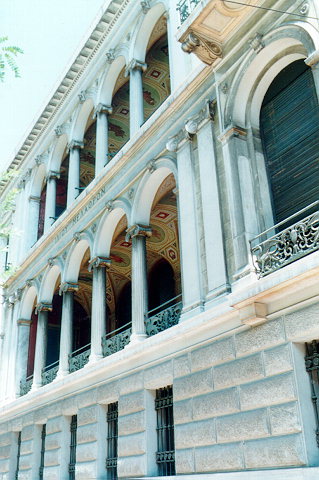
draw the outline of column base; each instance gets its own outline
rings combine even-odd
[[[205,309],[206,311],[206,306],[213,302],[215,303],[218,298],[219,297],[223,296],[226,294],[231,292],[231,288],[229,284],[224,284],[208,292],[205,299]]]
[[[59,370],[57,373],[56,378],[52,381],[55,382],[56,382],[70,374],[68,370]]]
[[[202,301],[189,305],[185,306],[184,306],[182,310],[181,316],[179,322],[183,322],[183,321],[196,315],[204,311],[204,306]]]
[[[104,358],[102,354],[92,354],[89,356],[89,360],[88,362],[84,367],[84,368],[95,363]]]
[[[42,386],[42,384],[35,384],[33,383],[30,391],[33,392],[39,390]]]
[[[145,339],[149,337],[145,334],[141,334],[133,333],[130,337],[130,342],[124,347],[127,348],[133,345],[141,342],[145,340]]]

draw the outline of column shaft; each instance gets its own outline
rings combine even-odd
[[[178,179],[179,193],[179,219],[181,254],[182,287],[183,297],[183,309],[184,313],[195,308],[200,306],[201,302],[200,262],[199,245],[197,235],[197,230],[195,192],[195,183],[192,162],[192,144],[188,139],[180,147],[177,152]]]
[[[130,80],[129,103],[130,107],[129,111],[130,119],[130,137],[133,137],[136,132],[137,132],[144,121],[143,93],[142,72],[141,68],[130,68]]]
[[[145,315],[148,309],[147,271],[146,250],[146,236],[138,235],[132,238],[132,334],[131,341],[137,340],[146,336],[145,331]]]
[[[208,292],[207,298],[212,298],[226,291],[227,278],[226,273],[221,215],[215,154],[213,132],[213,123],[208,119],[199,129],[197,133],[199,162],[200,180],[204,230],[205,246],[207,269]]]
[[[80,182],[80,149],[78,148],[70,147],[69,164],[68,180],[67,195],[67,208],[72,204],[75,199],[79,194],[79,190],[78,190]]]
[[[16,367],[16,395],[19,396],[20,394],[20,381],[26,379],[27,369],[28,352],[29,344],[30,326],[31,320],[18,320],[18,335],[17,344]]]
[[[57,378],[67,375],[69,372],[69,356],[72,352],[73,328],[73,314],[74,292],[69,290],[63,292],[62,307],[62,315],[61,324],[60,341],[59,364],[59,369],[57,374]]]
[[[97,114],[96,131],[96,148],[95,171],[95,175],[96,177],[108,162],[108,115],[106,111],[102,111]]]
[[[35,356],[34,367],[33,382],[32,389],[38,389],[42,384],[42,371],[45,366],[46,361],[47,343],[47,330],[48,316],[48,312],[43,310],[38,312],[38,319],[37,328],[36,341]]]
[[[29,219],[26,238],[27,238],[27,249],[29,249],[36,243],[38,235],[39,214],[40,202],[40,197],[29,196]]]
[[[105,334],[106,330],[106,266],[97,266],[93,268],[93,279],[92,302],[91,338],[91,349],[90,362],[95,361],[103,357],[102,344],[102,338]]]
[[[45,215],[44,232],[46,232],[51,226],[54,222],[54,218],[51,217],[55,217],[56,205],[56,177],[49,177],[47,181],[46,201],[45,206]]]

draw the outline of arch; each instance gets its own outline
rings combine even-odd
[[[126,57],[123,55],[119,55],[111,64],[109,68],[105,73],[104,79],[102,79],[101,83],[101,87],[98,98],[100,102],[107,105],[111,105],[113,96],[114,89],[118,78],[121,72],[127,63]]]
[[[126,216],[128,220],[130,217],[130,206],[128,202],[124,200],[118,200],[114,202],[114,209],[105,213],[101,219],[97,232],[93,249],[94,254],[93,257],[98,256],[102,256],[109,257],[113,237],[116,227],[123,216]]]
[[[32,313],[35,300],[37,298],[38,294],[37,288],[33,285],[27,289],[24,293],[21,302],[20,313],[19,318],[22,319],[26,320],[30,320],[31,318]]]
[[[140,23],[136,26],[135,41],[133,37],[132,45],[132,49],[130,53],[130,58],[134,58],[138,60],[143,62],[145,61],[146,51],[149,39],[152,32],[156,23],[159,19],[165,12],[166,9],[164,4],[161,1],[152,7],[141,19]]]
[[[51,160],[49,166],[49,171],[53,171],[58,172],[60,171],[61,164],[63,159],[63,155],[67,146],[68,142],[68,138],[67,134],[61,134],[63,135],[59,136],[57,140],[52,153]]]
[[[262,50],[262,54],[259,55],[252,51],[245,61],[238,70],[234,79],[231,89],[231,94],[226,105],[225,114],[225,119],[232,119],[233,124],[245,128],[247,124],[259,129],[259,113],[263,98],[272,81],[281,70],[290,63],[301,58],[305,58],[311,54],[319,45],[319,35],[314,28],[302,22],[295,23],[282,26],[271,32],[263,38],[265,46]]]
[[[42,165],[39,165],[35,172],[34,177],[32,182],[31,191],[30,193],[32,196],[39,197],[41,196],[41,194],[44,182],[46,175],[46,168],[44,164],[40,164]]]
[[[149,224],[152,205],[157,191],[160,186],[166,177],[173,173],[176,182],[177,178],[176,166],[171,160],[167,159],[165,160],[155,162],[156,170],[152,173],[147,171],[141,181],[137,190],[133,205],[131,219],[131,226],[135,223],[140,223],[147,226]]]
[[[74,244],[70,251],[67,259],[64,273],[63,277],[63,281],[76,283],[78,280],[79,272],[81,265],[82,260],[85,253],[88,248],[90,249],[90,252],[92,252],[91,246],[91,242],[88,238],[88,235],[82,234],[81,236],[82,238]]]
[[[74,123],[71,136],[73,141],[74,140],[82,141],[84,136],[85,130],[87,123],[88,118],[91,112],[94,107],[93,99],[92,98],[88,98],[80,107]]]
[[[41,284],[38,302],[51,303],[58,278],[61,273],[60,267],[57,261],[52,267],[48,266],[44,274],[43,280]]]

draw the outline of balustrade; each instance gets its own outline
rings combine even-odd
[[[200,0],[180,0],[177,5],[177,11],[179,12],[180,22],[181,24],[184,23],[194,9],[200,2]]]
[[[20,383],[20,395],[26,395],[31,389],[33,381],[33,374],[29,376],[24,380],[21,380]]]
[[[148,336],[152,336],[177,324],[178,324],[182,309],[182,301],[176,302],[177,299],[181,299],[181,295],[176,297],[149,311],[145,320],[146,326],[146,332]]]
[[[46,385],[46,384],[50,383],[56,378],[59,367],[59,361],[57,361],[45,367],[42,371],[42,385]]]
[[[129,343],[132,332],[132,323],[130,322],[125,325],[113,331],[106,334],[102,339],[102,347],[104,356],[108,356],[121,350]]]
[[[302,257],[306,256],[319,248],[319,201],[317,201],[281,222],[272,227],[251,240],[251,251],[257,274],[261,277],[265,276]],[[300,219],[300,217],[310,210],[312,213],[304,218]],[[300,220],[292,224],[292,221],[297,218]],[[289,224],[287,228],[281,229],[285,224]]]
[[[76,350],[69,355],[69,369],[70,373],[74,372],[82,368],[88,363],[90,354],[91,352],[91,344],[88,344]]]

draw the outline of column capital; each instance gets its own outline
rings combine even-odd
[[[236,126],[229,126],[227,130],[226,130],[219,136],[219,140],[224,144],[226,144],[231,138],[236,137],[243,139],[247,139],[247,130],[243,128]]]
[[[194,52],[199,59],[206,64],[211,65],[217,58],[222,57],[222,50],[221,45],[216,42],[211,42],[209,41],[197,32],[196,35],[193,31],[189,31],[183,37],[181,47],[183,51],[190,54],[190,53]]]
[[[126,66],[125,71],[125,77],[127,77],[130,73],[130,71],[135,70],[133,69],[140,70],[143,72],[145,72],[147,68],[147,64],[144,62],[140,61],[136,59],[131,59],[128,65]]]
[[[69,151],[73,149],[83,149],[84,147],[84,142],[76,140],[72,140],[67,146],[67,151]]]
[[[20,325],[23,326],[30,326],[31,322],[31,319],[21,319],[23,318],[17,320],[17,325],[20,326]]]
[[[95,268],[102,267],[109,268],[111,265],[111,259],[107,257],[103,257],[97,256],[95,257],[89,261],[89,265],[88,270],[91,271]]]
[[[304,60],[307,66],[312,67],[310,68],[317,66],[317,65],[319,62],[319,49],[313,52]]]
[[[43,312],[51,312],[52,310],[52,304],[43,302],[39,302],[36,306],[35,314],[36,313]]]
[[[142,11],[145,15],[151,7],[150,4],[150,0],[144,0],[140,2],[142,10]]]
[[[59,293],[59,295],[62,295],[63,293],[72,291],[73,292],[78,291],[79,287],[79,286],[77,283],[73,282],[64,282],[60,284]]]
[[[51,180],[54,179],[56,180],[60,178],[60,172],[54,171],[49,171],[47,175],[47,180]]]
[[[40,202],[40,198],[39,196],[31,195],[29,197],[29,202],[41,203]]]
[[[144,226],[136,224],[128,228],[127,227],[126,233],[125,240],[128,241],[133,238],[138,236],[147,237],[151,237],[152,233],[152,228],[148,226]]]
[[[111,115],[113,111],[113,107],[102,103],[100,103],[94,108],[93,119],[95,119],[96,118],[98,114],[105,113],[103,114]]]
[[[170,152],[177,152],[177,151],[183,143],[187,142],[192,140],[192,135],[185,129],[187,128],[182,128],[175,136],[169,137],[167,142],[166,143],[166,149]],[[191,130],[191,125],[189,127]]]

